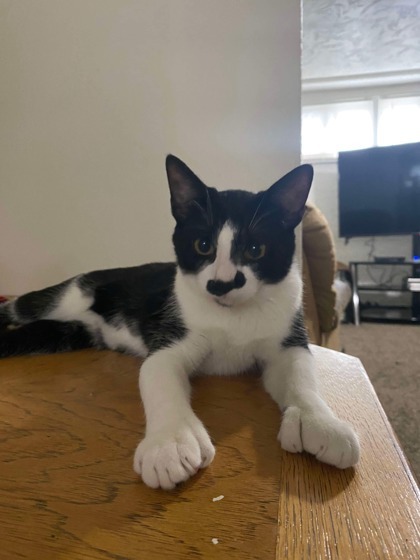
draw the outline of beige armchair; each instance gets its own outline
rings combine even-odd
[[[333,285],[336,271],[336,260],[333,236],[327,221],[319,209],[308,203],[302,223],[302,271],[304,286],[304,310],[305,320],[311,342],[315,344],[341,351],[338,329],[338,316],[335,308],[336,296]]]

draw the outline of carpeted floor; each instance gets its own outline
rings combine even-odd
[[[420,325],[408,325],[373,323],[362,323],[359,327],[349,324],[341,324],[341,342],[346,353],[360,358],[368,374],[385,411],[397,435],[415,475],[420,482]]]

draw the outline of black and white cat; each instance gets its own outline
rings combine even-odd
[[[267,190],[255,194],[239,190],[218,191],[208,187],[179,159],[168,155],[166,162],[172,210],[176,223],[173,239],[177,262],[151,264],[130,268],[99,271],[81,275],[53,287],[24,295],[0,307],[0,357],[93,347],[127,351],[146,358],[140,370],[139,384],[147,421],[146,435],[135,451],[134,468],[149,487],[170,489],[212,462],[215,450],[206,429],[191,408],[189,378],[196,372],[207,374],[237,374],[256,367],[261,369],[264,386],[284,413],[278,438],[283,448],[291,452],[308,451],[322,461],[344,469],[357,463],[359,456],[359,441],[351,427],[336,417],[317,392],[313,359],[308,344],[302,313],[302,283],[295,256],[295,228],[302,218],[313,175],[312,167],[304,164],[290,172]]]

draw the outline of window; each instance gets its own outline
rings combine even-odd
[[[420,97],[379,98],[375,97],[369,100],[304,106],[302,110],[302,157],[335,158],[340,151],[368,148],[377,145],[392,145],[420,141]]]
[[[382,146],[400,144],[420,141],[420,97],[408,97],[406,98],[384,99],[379,99],[378,112],[378,145]]]
[[[306,156],[337,157],[339,151],[370,147],[374,145],[373,101],[358,101],[357,102],[339,103],[304,107],[302,117],[302,153]]]

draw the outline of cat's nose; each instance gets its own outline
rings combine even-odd
[[[207,291],[211,294],[217,296],[222,296],[228,293],[234,289],[240,289],[245,285],[246,281],[245,275],[242,272],[238,271],[235,276],[233,280],[228,282],[219,280],[209,280],[207,284]]]

